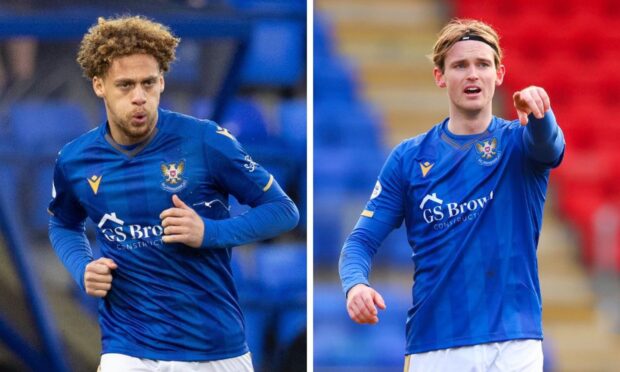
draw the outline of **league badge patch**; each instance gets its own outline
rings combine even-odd
[[[499,158],[500,154],[498,147],[498,142],[497,138],[493,137],[493,138],[478,142],[475,145],[476,150],[480,156],[478,162],[482,165],[489,166],[497,162]]]
[[[187,186],[187,180],[183,179],[183,173],[185,169],[185,160],[182,160],[177,163],[172,162],[167,164],[162,162],[161,166],[161,170],[164,180],[161,184],[161,186],[164,190],[175,193],[180,191]]]

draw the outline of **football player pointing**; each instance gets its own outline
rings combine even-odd
[[[511,122],[492,115],[492,100],[496,87],[501,85],[505,74],[498,35],[490,26],[480,21],[455,19],[443,28],[435,45],[433,56],[435,81],[438,87],[447,89],[450,116],[426,133],[404,141],[392,151],[378,178],[377,185],[356,226],[344,244],[340,260],[340,275],[347,298],[347,311],[354,322],[372,324],[379,322],[379,310],[387,307],[380,293],[371,287],[368,279],[372,257],[389,232],[405,221],[415,269],[411,308],[408,313],[405,371],[499,370],[522,371],[542,371],[543,360],[542,349],[541,299],[537,269],[536,250],[541,229],[543,208],[550,170],[560,164],[565,148],[563,135],[551,110],[549,97],[543,88],[530,86],[512,96],[519,120]]]

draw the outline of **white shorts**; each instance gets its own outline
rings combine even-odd
[[[504,342],[482,344],[463,347],[445,349],[416,354],[406,355],[405,364],[404,372],[449,371],[478,372],[543,372],[543,359],[542,342],[538,340],[513,340]]]
[[[108,353],[102,355],[98,372],[184,372],[188,371],[197,372],[253,372],[253,368],[250,353],[245,354],[237,357],[213,361],[197,362],[173,361],[163,361],[132,357],[122,354]]]

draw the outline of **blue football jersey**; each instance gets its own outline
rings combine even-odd
[[[164,360],[204,361],[235,357],[248,352],[244,331],[244,320],[239,305],[230,265],[231,247],[196,249],[180,244],[163,244],[160,212],[173,206],[171,197],[174,193],[202,216],[210,220],[229,219],[229,194],[242,203],[254,206],[286,196],[271,175],[248,155],[230,133],[216,124],[160,109],[158,121],[153,134],[145,142],[130,148],[120,146],[112,140],[105,123],[64,146],[59,154],[54,175],[54,197],[49,207],[51,213],[66,226],[80,226],[88,216],[97,226],[97,241],[103,257],[112,258],[119,267],[113,271],[112,288],[99,304],[99,320],[102,336],[102,353],[120,353],[137,357]]]
[[[354,232],[345,245],[341,259],[341,274],[345,291],[356,283],[367,283],[368,264],[361,257],[372,256],[356,250],[370,239],[357,240],[356,234],[372,236],[374,220],[379,232],[384,225],[394,229],[405,222],[415,270],[412,291],[412,306],[409,311],[406,326],[407,343],[406,354],[417,353],[446,348],[517,339],[542,339],[541,298],[537,269],[536,249],[541,230],[543,210],[550,169],[560,164],[564,144],[561,132],[545,146],[557,149],[555,159],[546,163],[535,160],[524,136],[525,126],[494,117],[485,132],[475,135],[454,135],[447,130],[447,119],[426,133],[403,142],[394,149],[386,162]],[[556,125],[552,112],[547,117]]]

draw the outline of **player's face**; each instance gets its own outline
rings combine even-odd
[[[125,145],[138,143],[146,139],[152,132],[157,122],[160,96],[164,89],[164,80],[157,61],[153,56],[145,54],[132,55],[115,58],[104,77],[94,77],[93,82],[93,87],[97,96],[103,98],[105,104],[107,117],[112,137],[117,143]]]
[[[492,100],[496,87],[502,84],[504,73],[504,65],[496,67],[494,61],[494,50],[488,45],[479,41],[468,40],[470,41],[460,41],[454,44],[446,55],[443,74],[439,68],[434,69],[435,79],[438,87],[447,87],[451,108],[469,116],[476,115],[484,110],[491,111]]]

